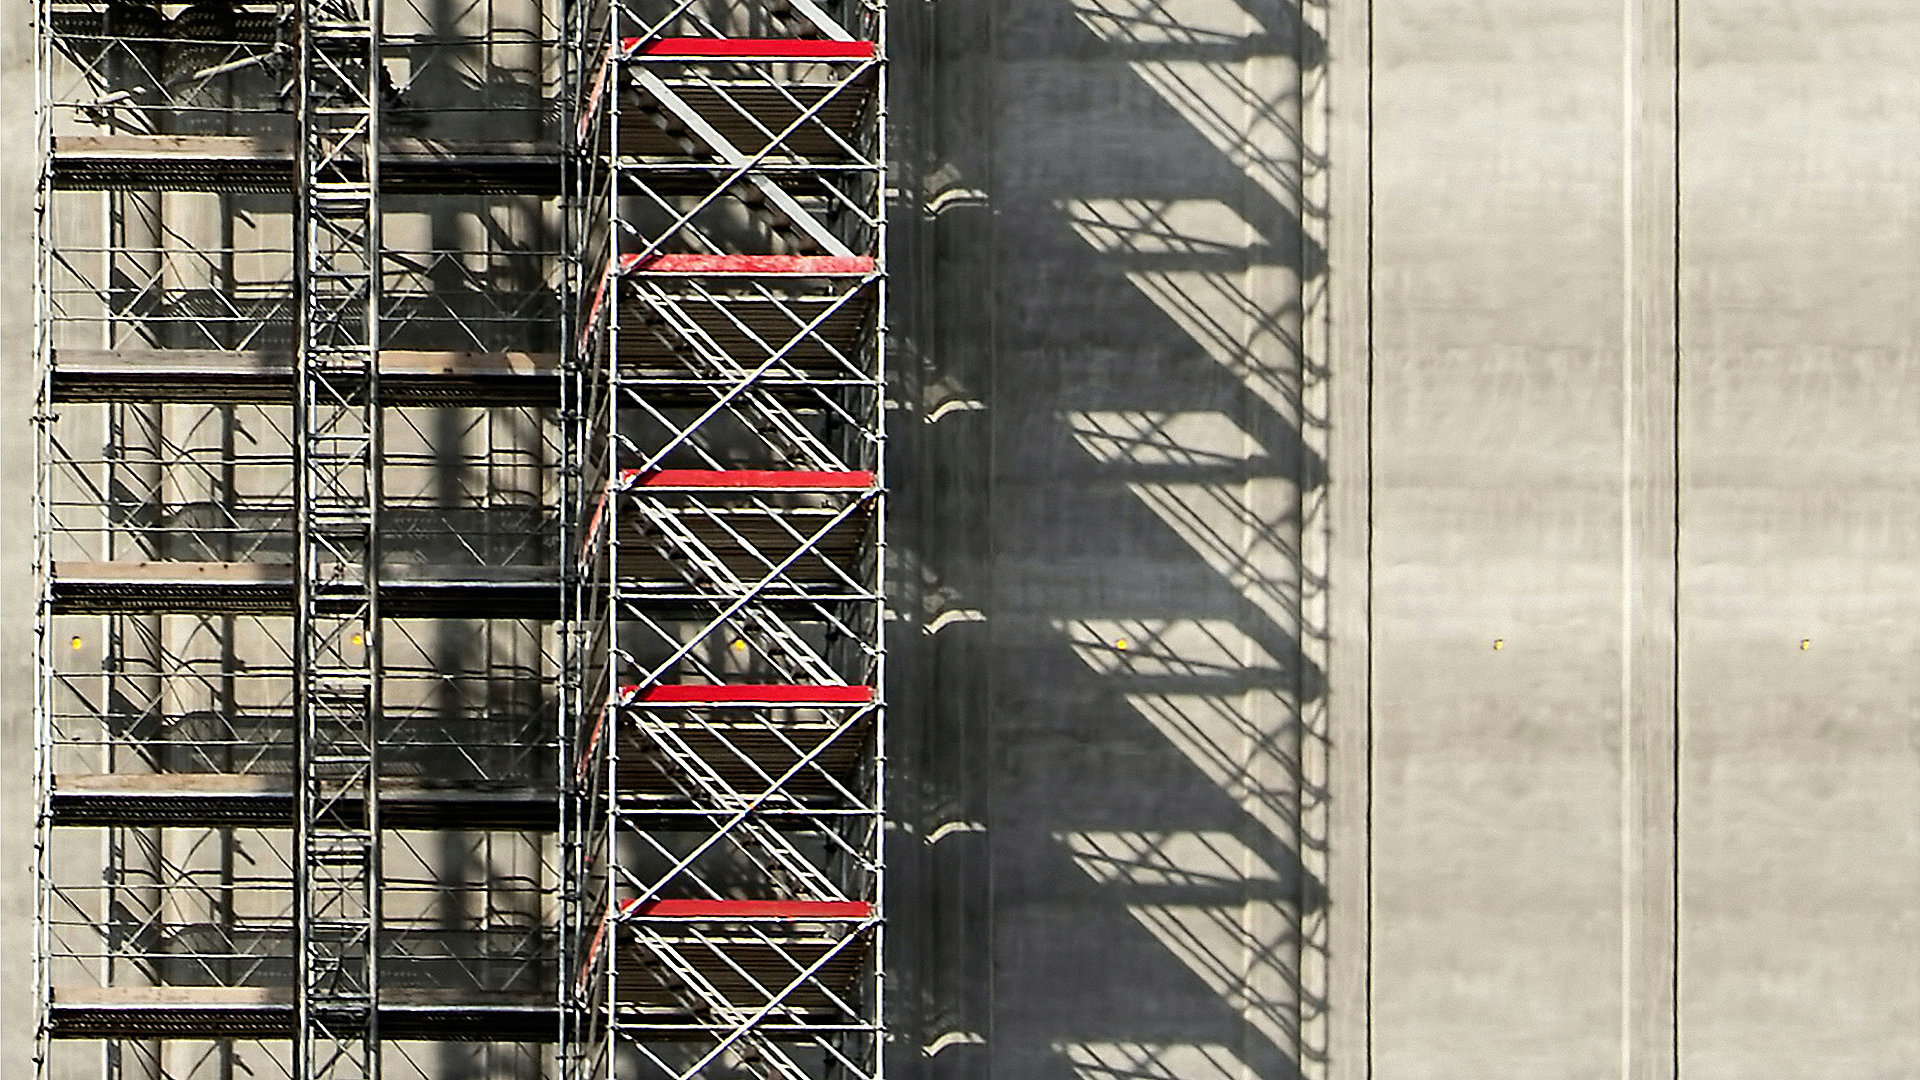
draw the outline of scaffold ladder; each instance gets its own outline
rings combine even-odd
[[[602,17],[584,56],[606,58],[583,78],[576,147],[605,184],[589,189],[601,235],[582,235],[581,263],[599,284],[581,310],[582,470],[599,490],[582,502],[582,611],[593,619],[582,681],[609,681],[605,708],[583,709],[582,807],[583,875],[603,922],[581,928],[580,1003],[592,1011],[580,1057],[597,1077],[694,1079],[722,1074],[765,1080],[869,1080],[881,1074],[883,971],[884,646],[885,120],[884,3],[876,0],[666,0]]]
[[[295,882],[298,951],[295,1080],[374,1080],[379,1076],[378,963],[380,936],[380,854],[378,720],[381,709],[378,508],[382,489],[378,374],[381,280],[379,181],[381,0],[300,0],[296,264],[299,331],[295,430],[298,570],[295,640],[300,775]]]

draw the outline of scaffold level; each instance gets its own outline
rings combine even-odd
[[[59,350],[50,357],[50,398],[55,404],[174,403],[291,404],[294,367],[292,352],[130,348],[113,350],[72,348]],[[560,395],[561,363],[556,355],[512,351],[492,353],[383,349],[379,356],[382,405],[386,407],[459,406],[553,407]]]
[[[298,574],[294,564],[257,562],[115,561],[51,564],[49,576],[49,611],[55,614],[240,614],[293,613],[299,601]],[[400,576],[377,583],[387,613],[396,617],[449,617],[553,619],[558,615],[559,593],[553,568],[537,567],[469,567],[450,577]],[[316,598],[314,607],[329,614],[348,614],[358,609],[352,598],[338,596]]]
[[[295,790],[292,777],[260,774],[110,773],[53,776],[49,810],[55,825],[90,826],[193,826],[211,828],[227,825],[290,828],[293,820]],[[442,783],[411,777],[384,781],[380,791],[382,822],[399,829],[473,828],[533,832],[557,828],[558,794],[551,786],[478,787],[465,782]],[[339,813],[347,820],[364,820],[364,805],[345,799]]]
[[[51,184],[60,190],[116,190],[139,186],[160,187],[168,190],[263,193],[292,192],[295,188],[296,145],[287,138],[253,136],[156,134],[56,135],[51,152]],[[384,138],[377,166],[383,194],[408,195],[488,193],[557,196],[562,189],[562,161],[554,144],[427,140],[402,136]],[[345,181],[365,180],[366,170],[359,154],[343,157],[333,174]]]
[[[55,989],[47,1011],[51,1036],[65,1040],[289,1040],[297,1031],[297,1014],[290,993],[256,988],[213,987],[117,988],[78,990]],[[504,1042],[547,1043],[554,1040],[558,1025],[555,1007],[546,995],[529,993],[523,1001],[473,1001],[464,995],[424,989],[392,990],[382,995],[377,1021],[384,1038],[395,1041]]]

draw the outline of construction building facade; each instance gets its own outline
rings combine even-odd
[[[0,34],[0,764],[0,1076],[61,1080],[816,1080],[1912,1080],[1920,1060],[1920,154],[1920,5],[1907,0],[410,0],[20,0]]]
[[[884,197],[884,12],[871,0],[545,2],[40,0],[36,17],[40,224],[37,235],[37,1019],[42,1075],[152,1080],[287,1074],[305,1080],[456,1074],[575,1077],[878,1077],[881,1045]]]

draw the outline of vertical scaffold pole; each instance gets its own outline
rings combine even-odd
[[[295,283],[298,329],[295,401],[296,571],[295,682],[299,774],[295,876],[297,939],[295,1080],[375,1080],[379,1074],[380,851],[378,723],[381,711],[379,579],[379,513],[382,455],[378,368],[382,263],[379,194],[382,0],[299,0]]]

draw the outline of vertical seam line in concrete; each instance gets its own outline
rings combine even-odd
[[[1634,767],[1634,693],[1635,549],[1633,524],[1634,420],[1636,299],[1638,191],[1636,187],[1639,0],[1622,0],[1621,80],[1621,241],[1620,412],[1618,418],[1620,445],[1620,673],[1618,729],[1620,761],[1619,818],[1620,1001],[1619,1066],[1620,1080],[1633,1080],[1635,1019],[1634,1007],[1636,922],[1633,826],[1636,818],[1633,807],[1639,777]]]
[[[1673,481],[1671,503],[1671,609],[1672,674],[1670,707],[1673,720],[1670,751],[1672,805],[1670,823],[1670,944],[1671,954],[1669,998],[1673,1012],[1670,1023],[1669,1068],[1674,1080],[1681,1078],[1681,1008],[1682,922],[1681,829],[1683,769],[1682,749],[1683,731],[1681,672],[1682,465],[1683,322],[1682,255],[1683,204],[1681,192],[1683,143],[1682,50],[1684,0],[1673,0],[1670,64],[1672,72],[1671,214],[1673,223],[1670,254],[1672,330],[1671,343],[1671,473]]]
[[[1328,834],[1323,858],[1328,900],[1326,1067],[1305,1075],[1332,1080],[1364,1080],[1372,1075],[1374,923],[1373,869],[1375,648],[1373,644],[1375,533],[1375,412],[1374,150],[1373,0],[1334,0],[1321,17],[1327,83],[1324,122],[1327,298],[1325,430],[1327,520],[1326,585],[1326,684]]]
[[[1620,987],[1619,1014],[1619,1074],[1622,1080],[1633,1080],[1634,1063],[1636,938],[1634,808],[1638,778],[1635,768],[1634,694],[1636,554],[1633,520],[1635,365],[1637,353],[1637,246],[1634,240],[1639,209],[1637,183],[1639,0],[1622,0],[1621,76],[1621,305],[1619,389],[1620,487],[1619,521],[1621,553],[1619,646],[1621,650],[1618,723],[1620,784],[1618,796],[1619,834]]]
[[[1623,1080],[1678,1076],[1679,858],[1679,546],[1679,0],[1622,0],[1622,154],[1621,495],[1620,876],[1621,933],[1620,1066]],[[1670,545],[1660,572],[1668,577],[1663,590],[1648,589],[1644,544],[1655,525],[1653,502],[1662,480],[1671,484],[1657,542]],[[1667,354],[1666,409],[1657,417],[1643,398],[1654,390],[1649,319],[1665,316],[1669,324],[1657,345]],[[1671,159],[1656,181],[1669,187],[1655,205],[1642,144],[1650,123],[1668,139],[1656,149]],[[1645,602],[1658,595],[1667,603],[1660,671],[1640,672],[1641,662],[1652,658],[1646,637],[1655,614]],[[1664,865],[1656,878],[1645,847],[1655,836],[1651,812],[1666,813]],[[1664,258],[1656,263],[1652,238],[1639,235],[1649,211],[1665,215]],[[1670,116],[1649,117],[1642,106],[1654,102],[1651,66],[1659,63]],[[1650,311],[1643,273],[1657,268],[1668,276],[1660,310]],[[1669,682],[1657,706],[1640,700],[1647,678],[1664,674]],[[1655,988],[1644,969],[1659,962],[1667,966],[1658,1001],[1644,1000]],[[1647,475],[1655,435],[1665,442],[1661,474]],[[1645,50],[1655,29],[1668,35],[1662,55],[1653,58]],[[1654,901],[1664,906],[1657,954],[1652,949]],[[1650,800],[1657,781],[1664,803],[1655,811]],[[1655,746],[1655,722],[1671,724]],[[1658,1023],[1666,1025],[1664,1040],[1653,1037]],[[1657,1054],[1665,1058],[1658,1071],[1649,1071]],[[1661,896],[1648,894],[1656,879]],[[1657,752],[1663,768],[1650,759]]]
[[[1365,916],[1364,921],[1364,1076],[1370,1080],[1374,1074],[1374,950],[1376,909],[1374,904],[1376,707],[1375,583],[1377,474],[1376,469],[1376,194],[1376,166],[1377,134],[1375,125],[1376,61],[1374,0],[1366,0],[1364,19],[1366,37],[1364,119],[1366,153],[1365,196],[1366,213],[1364,250],[1365,464],[1366,473],[1364,594],[1365,763],[1366,785],[1363,816],[1365,846],[1363,859]]]
[[[997,1052],[998,980],[997,803],[997,673],[995,641],[1001,627],[1000,580],[998,556],[997,499],[998,426],[1001,416],[997,394],[1000,320],[999,315],[1000,194],[998,106],[1000,4],[988,4],[983,18],[985,32],[981,52],[985,69],[984,94],[988,106],[982,121],[990,133],[980,141],[985,158],[981,182],[987,193],[985,212],[985,343],[980,394],[989,407],[984,420],[984,507],[986,580],[984,590],[988,618],[985,633],[984,687],[978,699],[985,714],[965,726],[979,732],[984,781],[980,804],[985,832],[980,857],[984,864],[985,963],[984,1014],[979,1019],[984,1048],[979,1075],[988,1080],[994,1075]]]

